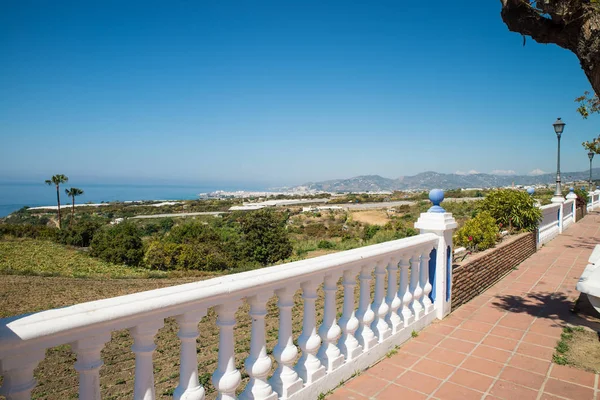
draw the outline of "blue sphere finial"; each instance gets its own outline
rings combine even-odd
[[[570,187],[569,191],[572,193],[574,192],[574,187]]]
[[[432,189],[429,193],[429,198],[433,205],[428,211],[428,212],[435,213],[444,213],[445,211],[440,205],[440,204],[444,199],[444,192],[440,189]]]
[[[529,187],[527,190],[527,193],[532,196],[534,194],[535,190],[533,187]]]

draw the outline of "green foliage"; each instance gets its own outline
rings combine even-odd
[[[281,215],[270,209],[263,209],[243,214],[239,220],[242,237],[242,251],[248,258],[264,265],[271,264],[288,257],[292,254],[293,248],[291,242],[285,229],[285,220]]]
[[[320,240],[318,243],[317,247],[320,249],[331,249],[335,248],[335,243],[325,240]]]
[[[492,190],[479,205],[479,210],[484,211],[488,211],[497,222],[502,229],[504,227],[510,230],[519,230],[532,231],[536,229],[541,218],[541,210],[536,206],[533,198],[527,192],[509,189]]]
[[[465,223],[456,233],[454,239],[456,244],[475,250],[484,250],[494,246],[498,238],[499,230],[495,220],[489,212],[485,211],[479,213],[476,217],[468,220]]]
[[[102,220],[86,218],[75,223],[74,225],[70,224],[68,228],[60,231],[58,237],[58,241],[63,244],[81,247],[89,247],[95,234],[104,224]]]
[[[575,99],[575,102],[579,103],[579,107],[577,108],[577,112],[585,119],[587,119],[591,113],[600,113],[600,97],[596,94],[585,91],[583,95]]]
[[[0,237],[5,235],[17,238],[27,238],[51,240],[56,240],[59,235],[59,229],[46,226],[26,224],[12,224],[4,223],[0,225]]]
[[[137,266],[141,263],[144,254],[143,245],[140,233],[136,226],[128,222],[124,222],[119,224],[99,230],[94,236],[91,243],[91,255],[98,257],[106,261],[118,264],[126,264],[132,266]]]
[[[367,241],[373,238],[377,232],[381,229],[381,227],[377,225],[370,225],[366,224],[364,228],[363,233],[363,239]]]

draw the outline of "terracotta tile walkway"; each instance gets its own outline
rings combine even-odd
[[[575,286],[595,245],[600,242],[600,214],[594,213],[569,228],[566,232],[549,243],[495,285],[444,319],[427,327],[417,337],[406,342],[395,355],[385,359],[334,391],[328,400],[347,399],[407,400],[414,399],[463,400],[478,399],[531,399],[538,400],[571,399],[575,400],[600,399],[599,375],[552,363],[554,348],[566,323],[600,329],[598,325],[569,312],[578,295]]]

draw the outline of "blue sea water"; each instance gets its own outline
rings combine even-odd
[[[200,185],[147,185],[125,184],[79,184],[75,186],[84,190],[84,195],[75,198],[78,204],[91,202],[95,203],[113,201],[162,200],[178,200],[197,199],[199,193],[212,192],[216,190],[259,190],[259,188],[235,187],[211,187]],[[25,206],[33,207],[38,206],[56,205],[56,191],[54,187],[50,187],[42,183],[0,183],[0,218]],[[60,190],[61,198],[61,204],[70,204],[70,199],[64,192],[64,188],[71,185],[62,185]]]

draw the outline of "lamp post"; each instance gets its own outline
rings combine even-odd
[[[557,138],[558,142],[557,163],[556,188],[553,198],[550,200],[554,203],[560,203],[564,202],[564,198],[562,194],[561,182],[560,171],[560,142],[561,136],[563,132],[565,124],[561,119],[562,118],[558,118],[553,125]]]
[[[587,153],[589,154],[588,155],[590,163],[590,167],[589,182],[590,191],[594,190],[593,189],[592,184],[592,161],[595,153],[591,151]]]

